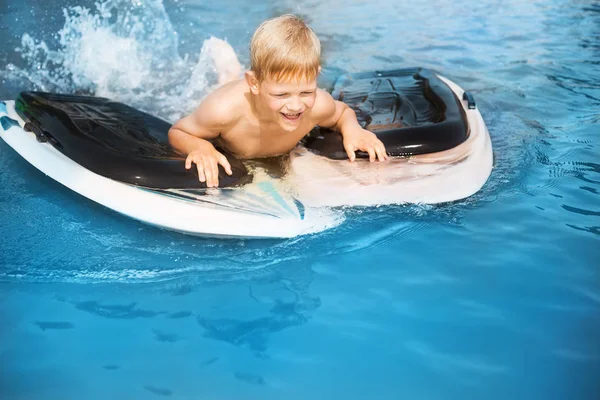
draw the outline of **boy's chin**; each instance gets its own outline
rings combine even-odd
[[[298,125],[296,124],[292,124],[294,125],[284,122],[280,124],[280,126],[284,131],[291,132],[297,129]]]

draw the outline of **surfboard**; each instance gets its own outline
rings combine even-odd
[[[31,165],[71,190],[118,213],[151,225],[188,234],[204,236],[252,238],[288,238],[322,231],[338,225],[344,218],[338,207],[414,203],[435,204],[463,199],[476,193],[487,181],[493,166],[492,146],[488,130],[472,96],[453,82],[428,70],[415,68],[345,75],[338,79],[332,93],[336,98],[348,102],[356,111],[362,124],[381,138],[392,157],[388,162],[369,162],[362,153],[353,164],[345,156],[341,134],[317,128],[287,156],[274,162],[286,164],[273,169],[263,160],[230,160],[236,172],[232,177],[222,176],[225,187],[209,188],[199,182],[194,170],[185,171],[183,159],[169,148],[167,134],[170,124],[126,105],[101,98],[30,92],[23,92],[17,100],[0,102],[0,137]]]

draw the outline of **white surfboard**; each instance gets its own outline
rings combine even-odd
[[[300,145],[291,152],[287,173],[282,179],[274,178],[260,168],[253,168],[253,183],[233,188],[185,190],[156,190],[119,182],[94,173],[64,155],[47,142],[39,143],[35,134],[24,129],[25,123],[15,111],[14,101],[0,102],[0,137],[29,163],[51,178],[87,198],[124,215],[158,227],[195,235],[225,237],[262,238],[287,238],[321,231],[335,226],[343,221],[343,213],[330,207],[414,203],[432,204],[458,200],[472,195],[482,187],[491,173],[493,158],[490,136],[478,109],[468,109],[466,102],[460,102],[467,116],[470,129],[468,140],[450,150],[411,157],[395,157],[384,163],[371,163],[367,160],[358,160],[351,164],[348,160],[332,160],[312,153]],[[451,81],[442,78],[461,100],[464,91]]]

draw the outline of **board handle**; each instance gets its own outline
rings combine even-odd
[[[463,94],[462,99],[465,101],[467,101],[468,109],[476,109],[476,104],[473,95],[469,92],[465,91]]]
[[[55,147],[61,148],[62,146],[50,133],[44,130],[40,127],[34,123],[30,122],[26,122],[23,128],[27,132],[33,132],[36,136],[37,142],[44,143],[48,142]]]

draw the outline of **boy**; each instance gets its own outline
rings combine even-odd
[[[200,181],[211,187],[218,187],[218,165],[222,166],[227,174],[232,175],[231,168],[225,156],[216,150],[208,140],[214,138],[216,143],[241,158],[254,158],[274,156],[289,152],[307,134],[317,125],[341,132],[345,149],[351,162],[355,160],[355,150],[361,150],[368,153],[371,162],[387,160],[384,144],[372,133],[362,128],[358,123],[354,111],[342,102],[334,101],[329,93],[317,88],[317,77],[320,72],[320,43],[314,32],[300,19],[292,15],[285,15],[263,22],[253,35],[250,48],[251,69],[245,72],[244,78],[227,83],[210,94],[193,113],[176,122],[169,131],[169,143],[178,151],[187,155],[185,166],[189,170],[194,162],[197,167]]]

